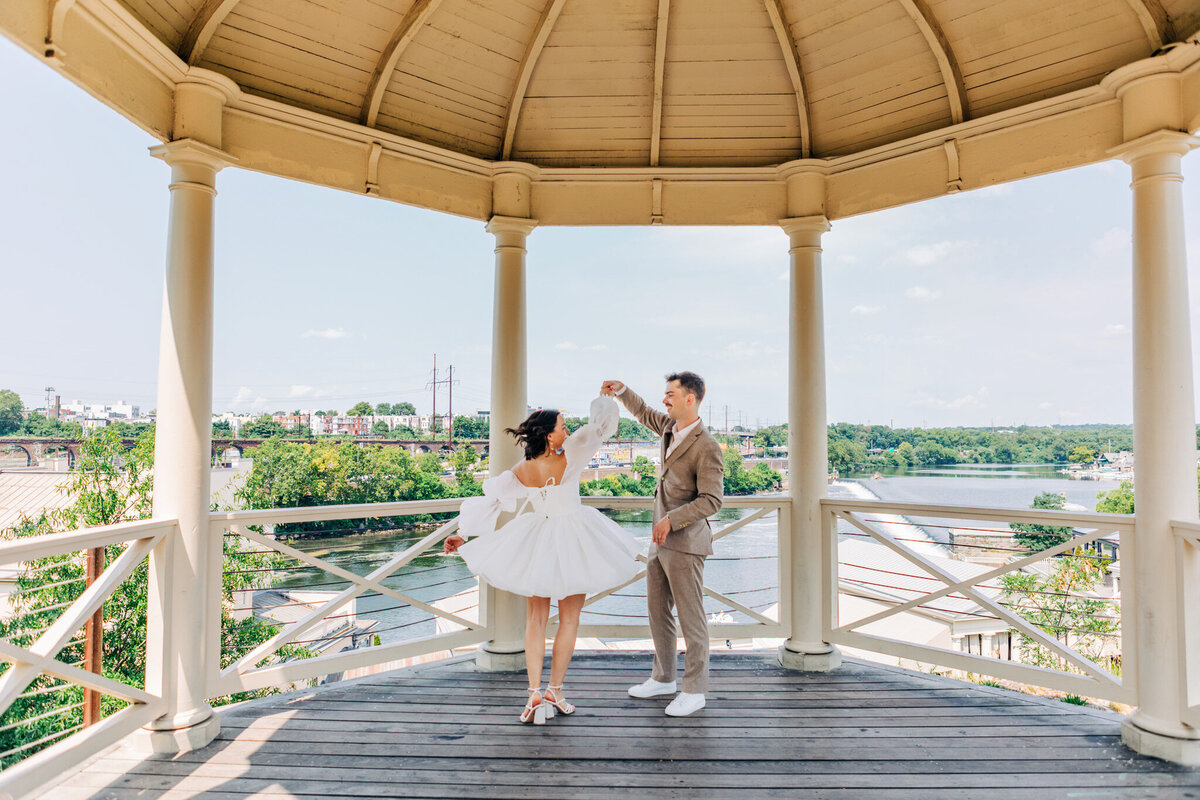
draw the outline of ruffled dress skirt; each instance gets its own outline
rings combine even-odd
[[[637,541],[616,523],[591,506],[578,506],[574,512],[549,516],[539,513],[528,513],[517,516],[497,531],[473,539],[457,548],[469,569],[494,586],[514,594],[558,599],[577,594],[594,594],[630,581],[640,569],[636,557],[642,549]]]

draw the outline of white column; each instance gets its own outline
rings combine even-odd
[[[220,541],[209,536],[213,322],[213,221],[216,173],[232,160],[218,149],[187,139],[150,149],[171,166],[169,232],[160,349],[156,431],[153,510],[155,518],[178,519],[178,535],[164,539],[151,555],[148,605],[147,688],[166,700],[167,713],[149,725],[151,748],[162,753],[202,747],[218,733],[217,720],[206,701],[206,676],[218,661],[220,582]]]
[[[515,465],[523,457],[523,451],[504,429],[516,426],[525,419],[527,407],[527,346],[525,266],[527,238],[537,221],[525,218],[493,216],[486,229],[495,236],[496,244],[489,449],[489,473],[494,475]],[[478,650],[477,663],[481,668],[497,671],[519,671],[525,668],[524,654],[525,598],[485,585],[481,597],[481,617],[491,630],[491,639]]]
[[[1158,131],[1126,144],[1117,154],[1131,165],[1133,202],[1133,348],[1134,433],[1136,461],[1136,532],[1132,545],[1132,562],[1122,573],[1126,599],[1132,596],[1131,641],[1125,641],[1136,653],[1134,675],[1139,709],[1122,726],[1123,740],[1136,751],[1179,762],[1200,764],[1200,731],[1180,721],[1184,698],[1180,608],[1181,589],[1177,577],[1177,552],[1170,521],[1198,521],[1196,439],[1188,283],[1183,212],[1181,158],[1198,140],[1176,131]]]
[[[823,641],[822,534],[820,501],[826,496],[828,471],[823,306],[821,276],[821,236],[831,228],[824,215],[785,219],[779,222],[790,238],[789,431],[790,531],[791,584],[790,588],[791,634],[778,653],[783,667],[808,671],[829,671],[840,665],[840,651]]]

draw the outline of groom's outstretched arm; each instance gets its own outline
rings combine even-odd
[[[660,436],[666,431],[671,424],[669,417],[665,413],[649,408],[640,396],[625,384],[615,381],[606,381],[604,385],[605,389],[612,388],[613,384],[621,386],[619,392],[614,389],[612,393],[639,422]]]

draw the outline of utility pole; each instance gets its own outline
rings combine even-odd
[[[449,366],[448,389],[449,396],[448,407],[448,446],[452,448],[453,434],[453,396],[452,392],[453,384],[453,365]]]
[[[436,410],[438,379],[438,373],[436,359],[436,352],[433,357],[433,367],[431,384],[433,397],[431,425],[431,432],[436,434],[437,417]]]
[[[432,388],[433,396],[433,412],[431,426],[432,432],[436,435],[438,418],[436,411],[437,393],[439,384],[447,384],[449,392],[449,403],[448,446],[452,446],[453,426],[452,386],[454,382],[453,375],[454,366],[450,365],[448,369],[448,378],[439,380],[435,354],[431,381],[427,385]]]
[[[729,433],[728,407],[727,403],[724,407],[725,418],[724,427],[724,432],[727,436]]]

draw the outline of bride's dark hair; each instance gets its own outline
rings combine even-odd
[[[530,414],[528,418],[516,428],[507,428],[506,432],[513,435],[525,450],[525,459],[530,460],[535,459],[545,453],[549,447],[548,436],[555,430],[560,412],[552,409],[541,409]]]

